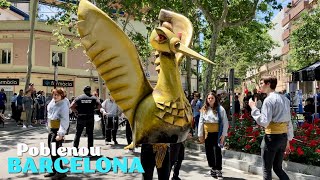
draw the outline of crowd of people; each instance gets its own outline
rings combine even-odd
[[[19,125],[23,121],[23,128],[32,127],[32,120],[39,123],[47,122],[47,126],[50,131],[48,135],[48,144],[51,149],[51,143],[56,143],[55,148],[59,148],[63,143],[65,134],[67,136],[70,126],[70,119],[76,119],[76,129],[73,146],[79,148],[80,137],[85,127],[88,140],[88,148],[94,147],[94,116],[98,114],[102,119],[101,121],[102,133],[105,139],[105,143],[117,145],[117,132],[119,124],[126,126],[126,133],[128,144],[132,143],[132,132],[128,121],[115,102],[112,96],[104,101],[98,97],[96,92],[92,94],[90,86],[86,86],[83,90],[83,94],[70,100],[67,99],[65,90],[59,88],[53,89],[50,100],[44,97],[43,91],[36,92],[32,83],[24,93],[21,89],[18,95],[14,95],[11,99],[13,111],[12,118],[16,120]],[[261,149],[263,164],[264,179],[268,180],[271,179],[271,168],[282,179],[288,179],[287,175],[282,169],[282,162],[285,152],[289,153],[290,149],[288,146],[289,142],[293,137],[293,132],[290,114],[290,102],[288,98],[282,94],[274,91],[278,80],[272,76],[260,79],[261,92],[254,90],[253,94],[248,91],[243,99],[242,112],[238,95],[235,96],[235,113],[249,112],[258,124],[265,127],[265,136],[262,142]],[[209,92],[202,101],[200,93],[196,92],[188,97],[193,111],[193,125],[189,137],[195,137],[198,143],[204,144],[208,163],[210,169],[206,176],[214,177],[219,179],[223,178],[222,171],[222,155],[221,150],[224,146],[229,126],[229,121],[231,117],[230,106],[230,98],[226,91],[217,90]],[[179,180],[179,171],[184,158],[185,149],[184,142],[168,145],[166,159],[163,166],[158,167],[158,179],[169,179],[171,170],[173,172],[172,180]],[[151,146],[146,145],[142,145],[141,156],[142,165],[145,168],[144,179],[152,179],[153,169],[155,162],[151,163],[150,159],[143,161],[144,158],[155,156]],[[58,173],[53,167],[53,173],[46,174],[45,177],[50,177],[54,179],[59,179],[67,176],[63,173]],[[0,102],[5,102],[6,97],[0,92]],[[60,157],[56,155],[51,155],[53,161]]]

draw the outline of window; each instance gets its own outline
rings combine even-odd
[[[65,67],[65,52],[52,51],[52,65],[54,65],[53,62],[54,57],[57,53],[58,58],[59,56],[58,66]]]
[[[11,64],[11,49],[3,48],[4,49],[0,49],[0,64]]]

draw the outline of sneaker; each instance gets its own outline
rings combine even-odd
[[[118,145],[118,142],[116,141],[114,141],[114,145]]]
[[[51,179],[56,180],[62,179],[68,176],[64,173],[56,173],[55,175],[51,177]]]
[[[218,179],[223,179],[222,172],[221,170],[217,170],[217,175]]]
[[[51,177],[55,175],[57,173],[48,173],[43,176],[45,177]]]
[[[30,125],[28,127],[32,128],[34,126]]]
[[[211,170],[206,173],[205,176],[206,177],[217,177],[216,171],[211,169]]]
[[[26,124],[25,126],[24,124],[22,128],[27,128]]]

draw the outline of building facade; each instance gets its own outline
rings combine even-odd
[[[295,87],[294,89],[301,88],[303,92],[309,92],[313,89],[312,82],[292,82],[292,77],[291,73],[288,73],[287,68],[288,59],[290,58],[289,51],[290,53],[290,35],[293,30],[297,28],[294,23],[301,15],[304,11],[309,11],[317,4],[317,0],[291,0],[290,7],[289,6],[280,11],[274,18],[271,22],[275,25],[274,28],[268,31],[269,34],[272,38],[279,46],[274,48],[271,52],[271,55],[279,58],[259,68],[259,70],[255,70],[247,73],[248,84],[252,83],[252,76],[258,74],[262,76],[266,74],[271,74],[276,76],[278,80],[278,85],[276,91],[282,91],[286,90],[287,92],[292,91],[291,87]]]

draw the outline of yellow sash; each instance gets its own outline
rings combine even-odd
[[[281,122],[277,123],[273,122],[269,122],[271,123],[265,128],[265,133],[268,134],[278,134],[287,133],[288,131],[288,122]]]
[[[209,132],[219,132],[219,124],[217,123],[204,123],[204,135],[205,139],[206,139]]]
[[[58,119],[56,120],[50,120],[50,124],[49,127],[55,129],[59,129],[60,127],[60,120]]]

